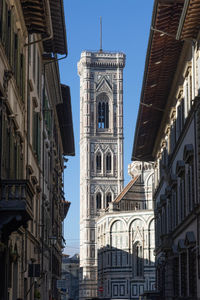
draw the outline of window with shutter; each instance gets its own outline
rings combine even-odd
[[[20,94],[23,101],[24,103],[25,97],[25,66],[24,59],[25,59],[23,54],[21,54],[20,57],[20,82],[19,80],[20,88]]]
[[[198,57],[197,65],[198,71],[198,75],[197,73],[198,79],[198,94],[200,94],[200,57]]]
[[[5,0],[3,0],[2,16],[2,42],[5,48],[6,46],[6,42],[8,34],[7,33],[7,10],[8,12],[7,4]]]
[[[36,151],[36,131],[37,133],[36,125],[37,123],[36,118],[36,114],[37,114],[34,110],[32,116],[33,116],[32,121],[32,146],[35,153]]]
[[[46,127],[47,130],[49,135],[51,134],[52,125],[51,110],[49,106],[49,101],[47,96],[45,92],[43,102],[43,115]]]
[[[189,267],[188,265],[189,273],[189,293],[190,297],[193,297],[193,299],[196,299],[197,295],[197,286],[195,278],[196,278],[197,271],[196,254],[196,250],[194,248],[190,248],[188,253],[189,257],[188,259],[189,261]]]
[[[36,44],[33,44],[33,77],[35,83],[36,71]]]
[[[182,130],[181,126],[182,128],[181,123],[181,105],[179,105],[177,109],[177,124],[176,129],[177,139],[178,139],[181,133],[181,128]]]
[[[6,51],[7,57],[10,63],[10,58],[11,46],[10,48],[11,44],[11,10],[8,10],[7,13],[7,30],[6,45]]]
[[[32,142],[32,146],[37,158],[38,162],[40,162],[41,156],[41,134],[40,117],[40,113],[38,112],[33,111],[33,124],[32,128],[33,128]]]
[[[17,38],[16,43],[17,41],[16,48],[17,48],[16,51],[16,75],[15,79],[16,78],[17,85],[20,91],[20,76],[21,64],[21,60],[20,45],[20,38],[18,34]]]
[[[174,296],[179,296],[179,279],[180,281],[179,274],[179,257],[175,257],[173,260],[173,290]]]
[[[13,9],[11,10],[10,23],[10,63],[13,70],[14,72],[14,16]]]
[[[180,264],[181,264],[180,269],[181,273],[180,271],[181,277],[181,296],[187,296],[187,254],[188,253],[184,252],[182,254],[181,252],[180,259]]]
[[[3,18],[3,1],[0,1],[0,39],[2,39],[2,32]]]
[[[14,67],[14,74],[16,81],[17,79],[17,75],[18,65],[17,67],[18,61],[17,57],[18,53],[18,36],[15,32],[14,37],[14,48],[13,53],[14,51],[13,55]]]
[[[37,154],[38,162],[40,162],[41,156],[41,132],[40,119],[40,115],[41,114],[37,113]]]
[[[38,97],[40,97],[40,58],[38,53],[37,58],[37,89]]]
[[[15,167],[14,158],[14,153],[15,155],[14,149],[15,151],[14,146],[14,139],[13,132],[11,129],[10,133],[10,137],[9,135],[10,141],[10,149],[9,153],[10,151],[9,162],[9,178],[13,179],[15,178],[15,174],[14,165]]]

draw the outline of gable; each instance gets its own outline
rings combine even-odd
[[[103,76],[97,84],[96,89],[97,92],[110,92],[108,93],[112,92],[112,87],[109,81]]]

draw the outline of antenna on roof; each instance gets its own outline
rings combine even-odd
[[[100,17],[100,52],[102,52],[102,17]]]

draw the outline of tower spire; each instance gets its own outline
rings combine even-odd
[[[100,17],[100,52],[102,52],[102,17]]]

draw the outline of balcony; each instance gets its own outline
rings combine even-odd
[[[26,225],[27,221],[32,219],[33,217],[32,205],[34,192],[33,188],[28,180],[1,180],[0,187],[0,193],[1,197],[0,200],[0,229],[2,229],[5,234],[9,234],[14,231],[15,231],[22,225]]]

